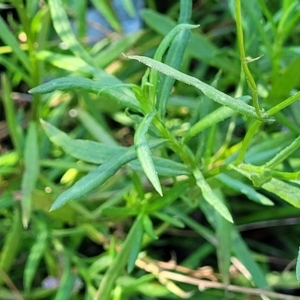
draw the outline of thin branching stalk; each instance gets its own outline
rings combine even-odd
[[[253,102],[254,107],[258,117],[261,119],[263,118],[261,112],[259,105],[258,94],[257,87],[254,79],[248,67],[248,63],[252,61],[252,58],[246,57],[244,45],[243,32],[242,26],[241,5],[240,0],[235,0],[236,25],[237,31],[238,46],[240,54],[240,58],[242,63],[243,70],[245,74],[248,85],[251,90],[251,91]]]

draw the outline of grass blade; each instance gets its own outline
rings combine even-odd
[[[298,282],[300,282],[300,247],[299,249],[297,260],[296,269],[296,277]]]
[[[79,43],[71,28],[71,26],[65,11],[64,6],[61,0],[49,0],[48,3],[54,27],[61,40],[66,43],[75,56],[80,57],[90,65],[93,66],[94,64],[92,59],[90,55],[86,51]]]
[[[13,214],[12,221],[12,225],[10,229],[6,235],[3,242],[2,241],[2,246],[0,254],[0,267],[4,272],[8,273],[12,266],[18,254],[20,246],[22,243],[22,234],[23,230],[22,226],[21,221],[19,210],[16,209]],[[1,276],[0,278],[0,282],[2,282]]]
[[[268,286],[268,284],[265,278],[265,275],[256,263],[252,257],[252,256],[246,244],[241,237],[237,230],[233,227],[232,228],[231,234],[232,242],[232,249],[236,256],[242,263],[250,273],[252,275],[252,279],[255,285],[260,288],[264,288]]]
[[[106,128],[99,123],[91,114],[84,110],[80,108],[76,108],[78,118],[81,122],[82,124],[90,133],[95,139],[107,145],[113,146],[117,146],[117,142],[113,139],[110,133],[111,132],[107,132]]]
[[[0,17],[0,37],[4,44],[9,46],[12,48],[12,52],[16,55],[19,60],[27,70],[29,72],[31,72],[31,66],[30,61],[28,57],[25,52],[21,49],[19,44],[17,40],[14,35],[13,35],[4,21],[2,17]]]
[[[72,296],[72,292],[74,288],[77,276],[72,272],[70,260],[67,253],[65,253],[64,258],[64,267],[63,272],[59,286],[57,293],[54,299],[57,300],[61,300],[70,299]]]
[[[109,2],[96,0],[92,0],[93,5],[97,8],[100,13],[101,11],[101,13],[113,28],[117,31],[121,31],[121,27],[119,22],[113,11],[109,5]]]
[[[11,97],[11,88],[8,80],[5,74],[1,74],[1,83],[3,90],[3,101],[5,112],[7,122],[11,138],[14,146],[20,158],[21,157],[23,156],[24,139],[22,130],[21,126],[17,123],[15,107],[13,101]]]
[[[35,122],[31,122],[28,127],[28,131],[25,143],[24,158],[25,171],[24,171],[22,179],[22,198],[21,202],[22,212],[22,220],[24,228],[27,228],[30,218],[31,214],[31,210],[32,194],[35,188],[36,184],[39,174],[39,161],[38,142],[37,127]]]
[[[143,233],[144,229],[143,226],[139,226],[134,232],[132,238],[134,241],[134,243],[132,243],[130,252],[128,260],[127,268],[127,272],[129,273],[133,270],[135,266],[135,262],[137,258],[140,251],[141,246],[143,237]],[[142,218],[141,214],[140,216],[139,214],[138,218]]]
[[[138,216],[132,226],[122,246],[122,248],[105,274],[102,280],[96,295],[94,298],[96,300],[111,300],[111,292],[113,288],[115,282],[123,270],[129,258],[133,246],[135,242],[136,233],[139,232],[143,225],[141,216]]]
[[[134,141],[135,147],[137,154],[137,156],[141,164],[143,170],[150,181],[158,193],[162,196],[162,190],[159,179],[157,175],[151,155],[151,152],[146,138],[146,134],[151,123],[155,115],[155,112],[151,112],[153,113],[148,114],[139,125],[137,129],[134,137]]]
[[[230,276],[229,272],[230,266],[230,261],[232,248],[231,237],[232,224],[218,214],[215,213],[216,225],[216,236],[218,240],[219,243],[217,248],[217,252],[218,264],[222,278],[222,282],[226,284],[230,284]],[[218,195],[218,197],[222,199],[223,197],[222,193],[218,190],[217,189]]]
[[[39,220],[37,224],[37,228],[36,239],[30,250],[29,256],[28,256],[25,267],[24,272],[24,287],[27,292],[29,291],[40,261],[46,249],[47,245],[48,233],[47,226],[44,220]]]

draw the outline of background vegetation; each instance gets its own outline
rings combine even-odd
[[[299,299],[300,268],[296,273],[296,260],[299,244],[299,225],[300,190],[299,181],[300,109],[299,105],[300,31],[300,4],[293,0],[273,1],[254,0],[250,1],[147,1],[146,8],[139,12],[146,28],[132,34],[124,34],[117,15],[109,1],[66,1],[13,0],[1,2],[0,35],[1,92],[0,155],[0,299],[116,299]],[[97,42],[87,39],[86,11],[92,4],[100,11],[111,28],[104,30],[106,37]],[[123,1],[129,15],[135,13],[132,1]]]

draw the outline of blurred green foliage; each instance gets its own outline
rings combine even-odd
[[[244,1],[235,0],[223,1],[147,1],[145,9],[138,11],[146,27],[134,34],[124,34],[118,16],[109,1],[90,1],[114,30],[108,30],[104,39],[91,43],[86,36],[88,1],[36,0],[1,1],[0,36],[1,94],[0,151],[0,299],[96,299],[230,299],[249,299],[249,295],[281,299],[297,299],[300,263],[296,260],[298,248],[300,195],[299,172],[300,121],[299,96],[300,63],[299,32],[300,7],[298,2],[289,0],[268,2],[262,0]],[[134,9],[133,2],[123,0],[125,8],[131,15]]]

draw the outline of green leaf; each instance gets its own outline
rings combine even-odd
[[[51,141],[62,148],[68,154],[78,159],[95,164],[100,164],[110,159],[112,155],[122,155],[126,152],[128,148],[117,146],[112,146],[88,140],[72,139],[65,133],[61,131],[49,123],[42,120],[40,121],[46,133]],[[189,168],[183,164],[171,160],[158,157],[153,157],[153,161],[158,174],[165,176],[190,175]],[[129,163],[129,166],[135,170],[139,171],[143,170],[138,160],[134,160]],[[154,148],[163,142],[163,140],[149,140],[150,148]]]
[[[150,181],[158,193],[162,196],[162,191],[159,179],[156,172],[151,155],[151,152],[146,138],[146,134],[151,123],[155,115],[155,112],[151,112],[153,113],[148,114],[139,125],[136,131],[134,138],[134,143],[138,158],[141,164],[143,170]]]
[[[24,280],[24,287],[27,292],[29,291],[40,261],[47,247],[48,231],[46,223],[42,220],[39,220],[37,224],[37,228],[36,239],[34,243],[31,247],[30,252],[25,265],[23,282]]]
[[[119,39],[115,42],[112,40],[110,44],[104,49],[98,52],[94,59],[96,65],[102,68],[106,67],[111,63],[119,59],[121,53],[126,53],[126,51],[130,48],[131,50],[133,46],[137,41],[144,33],[143,31],[138,31],[138,32],[131,34],[126,35]]]
[[[74,199],[78,199],[85,195],[90,191],[103,183],[108,179],[114,175],[122,166],[131,161],[137,158],[134,146],[128,148],[126,148],[126,151],[122,151],[120,156],[120,151],[110,154],[110,158],[103,163],[103,164],[92,171],[75,183],[72,187],[61,194],[56,200],[51,207],[51,211],[59,208],[69,201]],[[150,145],[154,148],[164,143],[164,140],[156,140]],[[89,151],[89,148],[84,150]]]
[[[181,66],[184,54],[185,53],[190,36],[190,30],[181,30],[174,38],[170,46],[165,59],[165,63],[173,68],[177,69]],[[166,111],[166,106],[175,80],[173,78],[166,76],[162,76],[159,84],[157,96],[157,109],[160,116],[163,121]],[[192,2],[193,1],[189,0],[184,2],[181,1],[180,10],[179,23],[186,23],[190,22],[192,11]]]
[[[128,149],[123,147],[117,146],[110,146],[100,143],[93,141],[88,140],[72,139],[65,133],[61,131],[51,124],[41,120],[41,123],[46,133],[51,141],[55,144],[61,147],[65,152],[78,159],[92,163],[96,164],[100,164],[108,160],[111,156],[124,154],[123,153]]]
[[[101,210],[101,214],[105,216],[116,218],[125,218],[129,216],[133,216],[138,214],[140,210],[140,207],[106,207]]]
[[[76,108],[78,120],[79,119],[80,120],[82,124],[91,134],[95,139],[107,145],[113,146],[117,146],[117,143],[113,138],[109,132],[98,122],[97,121],[91,114],[84,110],[80,108]]]
[[[252,277],[252,279],[255,285],[256,286],[260,288],[264,288],[269,285],[268,284],[265,278],[266,278],[265,274],[263,272],[254,260],[251,253],[248,248],[246,244],[241,237],[238,231],[233,227],[232,228],[231,232],[232,244],[232,249],[236,256],[240,261],[246,268],[250,273]]]
[[[178,24],[166,35],[159,45],[154,55],[154,59],[160,61],[162,61],[164,55],[167,50],[172,42],[172,41],[180,31],[185,29],[186,30],[198,27],[197,25],[183,24]],[[158,72],[153,69],[152,69],[149,76],[149,83],[153,85],[154,89],[151,89],[150,92],[152,92],[151,97],[153,100],[156,96],[158,85],[159,76]],[[161,106],[159,105],[161,104],[157,103],[157,107]],[[157,99],[158,103],[160,100],[158,97]],[[159,109],[158,107],[158,111],[160,111]]]
[[[239,75],[239,64],[237,61],[233,61],[231,56],[230,60],[224,55],[224,51],[215,45],[205,36],[199,33],[192,32],[187,48],[188,55],[192,57],[209,65],[215,66],[216,68],[224,70],[226,73],[233,74],[237,79]],[[165,36],[176,26],[176,22],[166,15],[164,15],[150,9],[144,9],[141,11],[141,15],[147,25],[161,35]]]
[[[134,16],[136,12],[133,0],[122,0],[122,5],[123,3],[124,8],[129,16],[131,17],[135,17]]]
[[[283,149],[278,153],[277,153],[275,157],[274,157],[264,165],[264,167],[271,168],[275,167],[276,165],[280,163],[286,159],[295,151],[300,147],[300,136],[298,136],[292,143]]]
[[[222,201],[218,198],[212,190],[211,188],[205,180],[200,170],[196,169],[194,171],[193,169],[194,178],[195,176],[197,186],[201,189],[203,197],[216,211],[228,221],[232,223],[233,223],[233,220],[231,215],[229,211]]]
[[[188,130],[183,137],[183,143],[185,143],[191,138],[208,128],[232,116],[236,113],[236,111],[228,107],[224,106],[221,107],[216,109],[212,112],[208,114],[201,119]],[[251,99],[249,96],[244,99],[246,102]]]
[[[300,189],[299,185],[295,184],[291,184],[287,182],[275,178],[271,178],[271,179],[267,177],[269,181],[265,183],[263,181],[261,187],[262,188],[274,194],[292,205],[298,208],[300,208],[300,201],[299,197],[300,193]],[[243,169],[243,165],[242,165],[238,168],[232,165],[231,167],[239,173],[251,180],[252,180],[253,176],[256,176],[256,180],[257,178],[261,179],[260,176],[264,174],[258,173],[256,173],[252,171],[245,170]],[[262,176],[263,180],[264,176]],[[269,171],[268,174],[269,176]]]
[[[300,208],[300,199],[299,197],[300,193],[300,189],[299,185],[296,185],[285,182],[275,178],[273,178],[268,182],[262,185],[262,188],[272,193],[273,193],[282,199],[294,206],[298,208]]]
[[[158,175],[163,176],[169,177],[183,175],[190,175],[190,171],[187,166],[181,163],[179,163],[169,159],[153,156],[152,158],[154,165]],[[129,166],[135,170],[139,171],[142,170],[140,163],[136,160],[135,160],[131,162],[130,161]]]
[[[189,227],[209,242],[217,248],[218,242],[213,231],[202,225],[201,224],[190,217],[183,211],[174,207],[170,206],[168,207],[167,207],[166,211],[172,213],[170,214],[176,215],[177,218],[182,221]]]
[[[200,90],[210,99],[220,104],[228,107],[235,111],[240,113],[246,116],[258,119],[258,117],[253,107],[243,102],[223,93],[216,89],[201,81],[194,77],[185,74],[160,62],[147,57],[139,56],[128,56],[129,59],[133,59],[138,61],[164,74],[174,78],[180,81],[193,86]],[[266,118],[268,117],[264,112],[263,117]]]
[[[153,215],[154,216],[159,219],[176,227],[180,228],[184,228],[185,226],[185,224],[179,220],[176,216],[172,216],[161,212],[154,212]]]
[[[269,199],[265,196],[259,193],[253,188],[246,184],[225,174],[219,174],[215,177],[222,183],[236,191],[245,195],[251,200],[252,200],[263,205],[266,205],[271,206],[275,204]]]
[[[124,242],[120,251],[115,258],[107,271],[101,281],[100,286],[96,294],[95,299],[100,299],[100,295],[102,300],[111,300],[111,292],[116,280],[120,275],[128,261],[130,254],[135,243],[135,239],[137,235],[139,235],[140,231],[142,227],[142,220],[140,216],[135,219],[135,221],[131,227],[129,232]]]
[[[32,79],[26,70],[22,68],[17,60],[16,60],[12,57],[8,57],[4,55],[0,55],[0,64],[6,68],[8,70],[15,75],[17,74],[22,77],[22,79],[28,86],[32,86]]]
[[[9,81],[6,76],[5,74],[1,74],[1,82],[3,94],[2,97],[5,111],[5,115],[11,139],[16,150],[20,158],[21,157],[23,156],[24,140],[23,132],[21,127],[20,124],[18,124],[16,116],[17,116],[15,105],[11,96],[11,87]]]
[[[231,262],[230,261],[232,248],[231,237],[232,224],[222,217],[222,216],[215,212],[215,220],[216,236],[218,240],[217,255],[218,260],[218,264],[222,278],[222,282],[225,284],[230,284],[230,275],[229,271]],[[219,198],[224,202],[225,202],[224,196],[220,190],[215,190]]]
[[[61,300],[70,299],[75,285],[77,276],[72,272],[71,261],[71,260],[68,256],[68,254],[64,254],[64,265],[63,272],[59,286],[57,293],[54,299],[57,300]]]
[[[73,72],[80,73],[78,74],[92,75],[96,76],[98,72],[95,68],[89,65],[89,64],[79,57],[76,57],[72,55],[68,55],[64,54],[51,52],[46,50],[41,50],[43,51],[39,51],[36,55],[37,59],[48,62],[50,64],[58,68],[59,68]]]
[[[39,174],[39,161],[38,144],[37,127],[35,122],[30,122],[26,139],[25,143],[24,156],[24,160],[25,170],[23,174],[22,181],[22,198],[21,202],[22,212],[22,220],[24,228],[27,228],[30,218],[31,214],[31,210],[32,194],[35,188]]]
[[[296,277],[299,284],[300,281],[300,248],[299,248],[297,260],[296,269]]]
[[[78,181],[70,188],[61,194],[56,200],[53,204],[50,210],[51,211],[59,208],[71,200],[78,199],[84,196],[89,192],[98,186],[99,186],[112,176],[124,165],[130,161],[136,158],[136,155],[134,147],[130,147],[121,157],[119,153],[116,155],[112,155],[110,159],[89,173]]]
[[[14,35],[13,35],[4,21],[2,17],[0,17],[0,38],[4,43],[4,45],[8,45],[12,48],[12,52],[16,55],[19,60],[27,70],[29,72],[31,72],[31,64],[29,58],[26,54],[26,52],[21,49],[19,44],[17,40]]]
[[[142,219],[144,231],[147,233],[150,238],[154,240],[158,239],[158,238],[154,230],[152,220],[151,222],[151,218],[147,214],[143,214]]]
[[[129,273],[132,271],[135,266],[135,262],[138,256],[142,242],[143,234],[143,226],[140,226],[134,231],[132,239],[135,241],[131,245],[130,253],[128,258],[127,271]],[[142,218],[143,219],[141,215],[139,215],[138,218]]]
[[[296,59],[291,62],[289,66],[280,72],[280,76],[277,77],[272,83],[272,90],[271,88],[268,98],[264,101],[271,103],[274,105],[279,103],[284,99],[290,96],[290,91],[295,87],[296,87],[299,81],[300,73],[299,75],[300,61],[300,57],[299,55]]]
[[[129,85],[121,84],[116,86],[115,82],[110,80],[110,78],[107,80],[93,80],[85,78],[77,77],[64,77],[62,78],[58,78],[29,90],[29,93],[34,94],[40,93],[43,94],[50,93],[57,90],[61,90],[66,91],[76,89],[83,90],[92,93],[98,94],[102,94],[120,103],[126,107],[130,108],[137,111],[141,111],[138,101],[133,97],[135,96],[128,95],[128,90],[123,88]]]
[[[116,31],[121,31],[121,27],[119,22],[112,9],[110,5],[108,3],[110,2],[93,0],[92,1],[93,4],[97,9],[104,17],[109,23]]]
[[[22,244],[22,239],[23,235],[22,234],[24,231],[22,227],[20,214],[18,209],[15,209],[13,213],[12,219],[11,226],[9,229],[2,242],[2,246],[0,254],[0,266],[1,270],[2,270],[8,274],[15,261],[20,249],[20,247]],[[3,280],[0,276],[0,281],[2,284]]]
[[[63,2],[60,0],[49,0],[48,3],[50,10],[51,15],[54,28],[57,33],[62,41],[66,43],[75,56],[79,57],[85,61],[92,66],[94,65],[93,60],[89,54],[86,51],[79,43],[75,35],[72,30],[71,26],[64,8]]]

